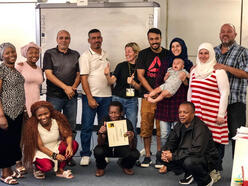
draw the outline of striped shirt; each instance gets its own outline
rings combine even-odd
[[[220,103],[221,99],[221,95],[216,76],[216,71],[213,71],[213,73],[204,79],[196,79],[195,74],[193,71],[192,74],[190,86],[189,91],[191,91],[190,95],[190,99],[188,96],[188,100],[195,104],[195,115],[199,117],[200,119],[206,123],[213,136],[213,140],[218,143],[224,144],[228,144],[228,130],[227,123],[226,106],[225,107],[224,116],[225,122],[222,124],[216,124],[216,120],[219,115],[220,115],[219,110],[223,103]],[[228,92],[226,95],[226,103],[227,101]],[[228,89],[228,86],[225,87]],[[228,82],[227,78],[226,81]]]
[[[248,49],[245,48],[239,45],[235,42],[224,55],[221,52],[221,45],[215,47],[216,58],[217,62],[226,65],[248,72]],[[246,104],[246,95],[248,80],[243,78],[239,78],[235,76],[228,72],[227,73],[230,85],[229,105],[230,104],[240,102]]]

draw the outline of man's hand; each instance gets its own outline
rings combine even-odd
[[[75,95],[75,91],[73,87],[71,86],[66,86],[64,89],[64,91],[69,99],[70,99]]]
[[[131,131],[127,131],[124,135],[124,137],[128,137],[130,141],[131,140],[132,140],[134,136],[134,133]]]
[[[100,127],[100,128],[98,132],[98,133],[103,134],[105,134],[107,130],[106,126],[106,122],[104,122],[104,125]]]
[[[0,128],[4,130],[6,130],[8,127],[8,123],[6,118],[3,114],[3,116],[0,116]]]
[[[104,75],[107,76],[110,74],[110,65],[109,62],[104,70]]]
[[[88,98],[88,104],[92,109],[96,109],[99,105],[94,98],[90,98],[89,100]]]
[[[162,160],[168,163],[168,162],[172,161],[172,153],[168,150],[164,151],[162,151],[161,158]]]
[[[226,65],[217,63],[217,64],[214,65],[214,69],[216,70],[220,70],[221,69],[226,70]]]

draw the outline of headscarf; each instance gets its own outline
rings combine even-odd
[[[33,42],[31,42],[26,45],[22,47],[21,48],[21,55],[26,58],[27,58],[27,53],[29,48],[35,48],[39,50],[39,55],[41,52],[41,48]]]
[[[212,45],[213,44],[207,43],[203,43],[199,46],[198,50],[196,62],[195,72],[196,78],[201,79],[203,79],[210,75],[213,71],[214,70],[214,66],[217,62],[216,61],[214,49]],[[199,52],[201,49],[205,49],[209,51],[209,60],[204,63],[201,62],[199,58]]]
[[[187,47],[183,39],[179,38],[175,37],[177,38],[175,38],[171,41],[170,46],[171,55],[170,62],[169,66],[172,66],[173,60],[176,58],[180,58],[184,60],[184,66],[186,67],[184,67],[189,73],[190,71],[190,70],[193,65],[193,64],[188,58]],[[181,55],[176,56],[173,54],[171,48],[172,50],[172,43],[175,43],[173,42],[178,42],[181,46],[182,50],[180,54]]]
[[[4,43],[3,42],[0,46],[0,61],[3,61],[3,54],[6,48],[10,48],[9,47],[15,50],[16,50],[15,46],[12,44],[8,42]]]

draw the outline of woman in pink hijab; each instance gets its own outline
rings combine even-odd
[[[26,61],[18,64],[15,68],[24,76],[25,82],[24,86],[25,90],[26,105],[28,116],[31,117],[31,113],[30,108],[33,103],[39,101],[40,99],[40,87],[43,81],[43,76],[41,68],[36,65],[36,63],[39,59],[40,53],[41,53],[41,49],[39,46],[32,42],[31,42],[21,48],[21,52],[22,56],[26,58]]]

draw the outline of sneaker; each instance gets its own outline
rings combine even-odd
[[[209,182],[206,186],[212,186],[214,184],[214,180],[211,178],[210,184]]]
[[[191,175],[189,175],[185,173],[184,178],[179,181],[179,184],[187,185],[191,184],[194,180],[193,176]]]
[[[146,168],[150,166],[151,163],[152,165],[152,161],[150,157],[145,157],[142,163],[141,162],[141,167],[145,167]]]
[[[216,171],[214,168],[214,170],[209,173],[211,174],[209,174],[212,179],[213,179],[214,183],[218,182],[221,178],[221,176],[220,171]]]
[[[80,165],[83,166],[88,166],[90,162],[90,157],[88,156],[84,156],[81,158]]]
[[[155,168],[159,169],[163,167],[163,164],[157,159],[156,158]]]

